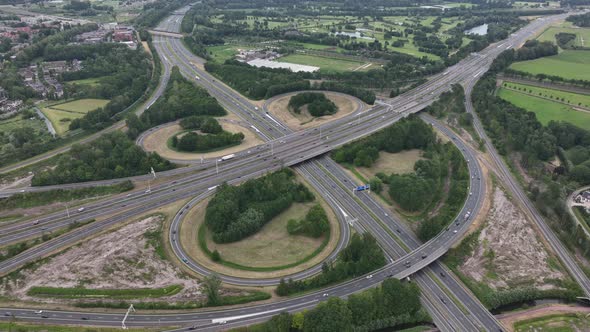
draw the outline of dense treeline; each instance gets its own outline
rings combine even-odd
[[[578,15],[572,15],[566,18],[566,21],[572,22],[575,25],[581,27],[590,27],[590,13],[584,13],[586,14]]]
[[[164,17],[168,15],[173,11],[191,2],[190,0],[158,0],[160,1],[150,2],[145,4],[142,9],[141,14],[134,19],[134,22],[137,27],[144,28],[152,27],[158,24]]]
[[[309,73],[294,73],[287,69],[256,68],[244,63],[233,60],[228,60],[223,64],[219,64],[212,62],[205,63],[205,69],[209,72],[217,76],[233,88],[248,97],[256,100],[269,98],[276,95],[288,92],[302,90],[308,90],[311,86],[307,79],[311,77]]]
[[[367,137],[346,145],[333,151],[332,156],[336,162],[354,164],[355,166],[370,167],[378,157],[378,152],[383,151],[393,153],[411,149],[425,149],[436,142],[436,137],[430,126],[425,123],[415,116],[411,116],[397,122],[393,125]]]
[[[325,211],[320,204],[316,204],[310,209],[302,220],[292,219],[288,221],[287,230],[290,235],[304,235],[317,238],[329,232],[330,228],[328,217]]]
[[[182,128],[188,130],[198,130],[204,133],[213,134],[217,134],[222,132],[223,130],[221,126],[218,121],[214,118],[209,116],[202,116],[194,115],[181,119],[179,123]]]
[[[97,85],[65,84],[64,94],[65,98],[97,98],[110,99],[109,103],[102,108],[87,113],[84,117],[73,120],[70,124],[70,130],[81,128],[87,130],[95,130],[104,128],[113,122],[113,116],[127,108],[144,95],[150,83],[152,71],[149,55],[140,47],[133,51],[123,44],[106,43],[95,45],[76,45],[60,47],[54,47],[53,59],[71,58],[73,53],[76,59],[83,60],[83,69],[75,72],[67,72],[62,74],[62,79],[67,81],[98,77],[102,77]]]
[[[127,119],[128,134],[131,138],[135,138],[140,133],[159,124],[169,122],[186,117],[193,116],[222,116],[227,113],[219,104],[216,99],[210,96],[207,91],[195,85],[184,78],[177,67],[173,67],[171,71],[170,77],[164,94],[139,117],[133,114],[129,115]]]
[[[257,179],[250,180],[238,186],[230,186],[226,184],[221,186],[215,196],[209,203],[206,210],[205,222],[212,234],[213,240],[218,243],[225,243],[237,241],[255,233],[270,220],[291,206],[292,202],[306,202],[314,200],[314,196],[305,185],[296,182],[294,172],[289,169],[283,169]]]
[[[564,49],[573,48],[572,43],[577,39],[576,34],[564,32],[560,32],[555,35],[556,43],[557,41],[558,46]]]
[[[583,155],[575,159],[576,164],[570,172],[566,171],[570,162],[563,152],[580,146],[586,149],[590,148],[590,132],[565,122],[551,122],[545,127],[537,119],[534,113],[517,107],[495,96],[496,84],[495,75],[504,70],[515,60],[514,50],[506,50],[493,63],[490,69],[475,86],[472,95],[474,106],[480,117],[485,128],[499,153],[506,155],[518,153],[521,157],[520,164],[534,180],[528,184],[527,189],[533,202],[565,244],[573,251],[576,246],[583,256],[590,260],[590,241],[567,211],[565,199],[568,191],[581,185],[590,183],[590,162]],[[557,155],[562,156],[565,167],[559,167],[548,174],[544,166],[546,161]]]
[[[311,116],[317,117],[335,114],[338,110],[337,106],[329,99],[322,93],[308,92],[304,92],[296,95],[290,98],[288,105],[289,108],[296,113],[300,113],[303,106],[307,105],[307,109]]]
[[[155,153],[146,153],[131,140],[126,137],[124,133],[117,131],[102,136],[89,144],[77,144],[72,146],[71,150],[60,157],[55,168],[47,171],[36,173],[32,180],[32,184],[36,186],[49,185],[119,178],[150,173],[152,166],[155,171],[163,171],[173,168],[172,164]]]
[[[319,332],[373,331],[400,326],[407,326],[431,321],[429,315],[422,307],[419,299],[420,291],[416,284],[403,282],[397,279],[390,278],[383,281],[380,286],[349,296],[346,301],[336,297],[332,297],[310,310],[291,314],[286,312],[275,316],[267,322],[246,328],[238,329],[236,331],[279,332],[290,332],[294,331]]]
[[[459,84],[454,84],[451,88],[451,90],[443,93],[440,96],[435,102],[426,108],[426,111],[430,114],[438,118],[449,115],[451,113],[459,114],[463,117],[467,117],[466,114],[464,105],[465,99],[465,95],[463,87]]]
[[[286,281],[282,278],[280,283],[277,287],[276,292],[279,296],[284,296],[322,287],[331,284],[351,278],[357,277],[375,270],[385,265],[386,261],[384,254],[374,237],[368,233],[361,235],[355,233],[352,237],[347,247],[343,249],[335,262],[329,264],[325,262],[322,268],[322,273],[308,279],[294,281],[290,279]]]
[[[542,57],[554,55],[558,55],[558,47],[550,41],[546,41],[540,42],[537,40],[527,40],[524,45],[515,52],[515,60],[518,61],[530,60]]]
[[[194,132],[186,133],[179,138],[175,135],[172,139],[172,146],[181,151],[192,152],[206,152],[239,144],[244,138],[244,133],[232,133],[223,131],[219,133],[202,135]]]

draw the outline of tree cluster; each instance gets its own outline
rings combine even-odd
[[[590,27],[590,13],[584,13],[586,14],[578,15],[572,15],[566,18],[566,21],[572,22],[575,25],[581,27]]]
[[[329,99],[322,93],[308,92],[304,92],[296,95],[290,98],[288,105],[288,107],[296,113],[300,113],[303,106],[307,105],[307,109],[312,116],[317,117],[335,114],[338,110],[337,106]]]
[[[330,231],[330,226],[328,217],[320,204],[316,204],[310,209],[302,220],[298,220],[292,219],[288,221],[287,230],[290,235],[303,235],[318,238]]]
[[[57,162],[57,166],[53,169],[36,173],[32,180],[32,184],[36,186],[50,185],[127,177],[149,173],[152,167],[156,171],[164,171],[174,167],[171,163],[154,153],[146,153],[124,134],[118,131],[104,135],[89,144],[74,144],[70,151],[62,155]]]
[[[142,132],[159,124],[165,123],[191,116],[222,116],[227,113],[214,97],[210,96],[207,91],[202,88],[198,87],[184,78],[177,67],[173,67],[170,76],[168,84],[164,93],[160,98],[139,117],[133,114],[129,115],[127,121],[128,133],[129,137],[134,138]]]
[[[213,134],[217,134],[222,132],[223,130],[221,126],[218,121],[214,118],[209,116],[204,116],[194,115],[181,119],[179,123],[182,128],[188,130],[198,130],[204,133]]]
[[[576,39],[576,34],[564,32],[561,32],[555,35],[555,37],[556,41],[559,46],[560,47],[564,49],[572,48],[572,44]]]
[[[558,51],[558,47],[550,41],[546,41],[540,42],[537,40],[527,40],[523,46],[516,51],[515,56],[515,61],[521,61],[530,60],[546,56],[557,55]]]
[[[256,326],[256,331],[267,332],[294,332],[298,331],[311,332],[336,332],[359,331],[373,331],[386,329],[398,326],[405,326],[431,321],[426,311],[422,308],[419,300],[420,290],[414,283],[404,283],[396,279],[386,279],[379,287],[371,289],[352,295],[346,300],[334,297],[310,310],[291,314],[285,312],[273,317],[267,322]]]
[[[277,295],[281,296],[285,296],[321,287],[351,278],[360,276],[375,270],[385,265],[386,261],[384,254],[374,237],[368,233],[361,235],[356,233],[352,236],[348,245],[339,255],[337,260],[331,264],[325,263],[322,268],[322,273],[313,277],[307,279],[295,281],[291,279],[287,280],[282,279],[276,290]]]
[[[230,186],[226,184],[221,186],[215,196],[209,203],[206,210],[205,222],[212,234],[213,240],[217,243],[225,243],[238,241],[257,232],[269,221],[291,206],[292,202],[306,202],[311,201],[315,198],[305,185],[296,182],[294,173],[289,169],[283,169],[257,179],[249,180],[238,186]]]
[[[205,152],[222,148],[239,144],[244,138],[244,133],[233,133],[222,131],[215,134],[199,134],[195,132],[190,132],[183,135],[179,138],[175,135],[172,139],[172,146],[181,151],[192,152]]]
[[[360,140],[345,145],[333,151],[332,156],[336,162],[343,163],[348,163],[363,167],[370,167],[378,157],[379,150],[391,153],[396,153],[403,150],[416,149],[425,149],[436,142],[436,137],[430,126],[425,123],[415,116],[411,116],[397,122],[393,125]]]

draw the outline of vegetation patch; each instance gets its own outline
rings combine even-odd
[[[517,332],[551,331],[560,332],[569,332],[589,330],[590,328],[590,320],[587,316],[587,314],[581,313],[571,313],[569,314],[560,314],[550,315],[529,319],[519,321],[514,324],[514,330]]]
[[[240,240],[259,231],[263,225],[288,208],[294,202],[306,202],[314,200],[314,195],[302,184],[295,183],[295,174],[289,169],[284,169],[259,178],[248,181],[238,186],[230,186],[226,184],[221,186],[215,196],[209,203],[206,210],[205,223],[212,234],[213,240],[217,243],[227,243]]]
[[[154,153],[146,153],[123,133],[119,131],[105,134],[90,143],[82,145],[78,144],[73,145],[70,151],[61,156],[58,161],[57,166],[53,169],[38,173],[33,177],[32,184],[37,186],[100,180],[125,177],[149,173],[152,168],[156,171],[162,171],[174,168],[173,164]]]
[[[354,233],[347,247],[343,249],[335,262],[329,263],[325,262],[322,268],[322,273],[313,277],[307,279],[295,281],[291,279],[287,280],[282,279],[276,290],[277,295],[281,296],[285,296],[323,287],[351,278],[357,277],[378,269],[386,264],[386,259],[382,251],[374,237],[368,233],[361,235]]]
[[[322,93],[307,92],[303,92],[294,96],[290,98],[288,106],[292,111],[298,114],[302,112],[302,107],[307,106],[307,110],[312,116],[317,117],[335,114],[338,110],[336,104],[329,99]]]
[[[550,100],[536,96],[503,88],[499,91],[498,96],[516,106],[531,112],[535,113],[537,120],[544,125],[548,125],[552,121],[564,121],[586,130],[590,129],[590,112],[579,110],[575,110],[574,107],[563,103]]]
[[[267,322],[245,328],[238,328],[233,331],[283,331],[287,330],[296,331],[360,331],[412,326],[432,320],[421,306],[419,298],[421,292],[415,283],[406,283],[396,279],[390,278],[383,281],[380,286],[355,294],[350,295],[346,300],[331,296],[327,301],[323,301],[311,310],[296,313],[292,315],[288,313],[282,313],[274,317]]]
[[[172,285],[161,288],[146,288],[124,289],[102,289],[74,288],[48,287],[31,287],[27,293],[29,296],[44,297],[53,297],[74,299],[77,298],[111,298],[115,299],[120,298],[154,298],[174,295],[181,291],[183,287],[182,285]]]
[[[261,272],[283,270],[300,265],[310,260],[323,251],[330,239],[330,225],[325,229],[317,227],[324,231],[317,237],[310,237],[303,235],[290,234],[289,230],[289,222],[307,218],[308,214],[326,216],[323,208],[316,209],[315,213],[311,213],[314,207],[313,203],[293,203],[290,207],[267,223],[255,234],[237,242],[221,244],[214,243],[205,225],[201,225],[199,232],[199,243],[202,249],[213,261],[235,269]]]
[[[134,189],[133,183],[130,181],[124,181],[123,183],[107,186],[100,186],[76,189],[60,189],[48,191],[38,192],[18,193],[6,198],[0,198],[0,211],[5,210],[10,210],[18,208],[27,208],[45,205],[57,202],[68,202],[76,200],[81,200],[101,196],[120,193]]]
[[[516,62],[510,66],[511,69],[529,73],[534,75],[541,74],[560,77],[567,79],[587,80],[590,76],[590,56],[588,56],[588,51],[574,50],[566,50],[557,55],[526,61]]]

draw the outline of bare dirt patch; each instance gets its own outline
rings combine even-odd
[[[227,131],[233,133],[240,132],[244,134],[244,139],[241,144],[224,149],[207,153],[190,153],[175,151],[171,149],[167,146],[168,139],[183,129],[177,124],[162,127],[146,136],[143,141],[143,150],[150,152],[156,152],[164,158],[179,160],[196,160],[202,158],[214,158],[244,150],[263,143],[253,132],[242,126],[232,122],[220,121],[222,128]]]
[[[335,103],[338,108],[338,112],[332,115],[319,117],[313,117],[307,111],[303,111],[299,114],[293,112],[289,110],[288,105],[290,98],[297,93],[284,96],[271,101],[267,106],[268,111],[284,123],[290,128],[296,131],[312,127],[315,127],[323,124],[343,117],[357,110],[357,103],[355,99],[349,96],[328,92],[323,92],[328,99]],[[364,110],[365,105],[364,103],[360,102]]]
[[[197,301],[203,298],[200,285],[198,281],[187,276],[169,262],[161,259],[157,256],[153,247],[149,245],[144,235],[148,231],[152,231],[158,229],[164,218],[160,216],[150,216],[116,230],[88,240],[52,258],[34,271],[27,271],[16,283],[5,278],[0,285],[0,295],[21,300],[32,300],[48,303],[58,303],[62,300],[47,298],[34,298],[27,295],[27,291],[33,286],[62,287],[76,287],[81,286],[91,289],[120,289],[143,288],[158,288],[174,285],[180,285],[184,287],[178,294],[151,300],[180,301]]]
[[[478,240],[479,244],[471,255],[466,260],[460,268],[463,273],[477,281],[485,283],[494,289],[503,289],[525,284],[541,289],[552,289],[556,286],[550,283],[550,279],[563,279],[567,276],[550,265],[550,260],[555,259],[550,256],[537,236],[535,231],[521,210],[517,208],[500,188],[495,188],[493,194],[493,200],[485,225],[481,231]]]
[[[496,317],[502,322],[503,326],[508,327],[509,331],[514,331],[514,324],[520,321],[552,315],[560,314],[577,313],[586,315],[590,314],[590,308],[581,306],[573,306],[561,304],[556,304],[547,306],[537,307],[531,309],[519,311],[513,313],[503,314]]]
[[[281,216],[270,222],[259,232],[237,243],[220,245],[220,251],[222,258],[248,266],[275,266],[288,264],[304,257],[319,247],[323,239],[313,239],[288,235],[286,231],[286,223]],[[310,268],[319,263],[329,255],[337,246],[340,236],[340,228],[336,216],[329,205],[311,188],[316,197],[316,201],[310,204],[320,203],[328,216],[331,225],[329,242],[320,253],[308,261],[294,267],[275,271],[263,272],[246,271],[233,268],[213,262],[201,249],[198,242],[198,232],[201,225],[204,221],[206,207],[210,199],[203,201],[193,207],[187,214],[180,228],[180,243],[188,255],[204,266],[221,274],[250,278],[272,278],[292,274]],[[296,217],[301,213],[291,210],[296,204],[282,214],[289,213],[285,219]],[[300,252],[294,250],[301,249],[301,244],[297,241],[305,241],[308,245],[313,247]],[[208,245],[210,250],[214,250],[211,241]],[[258,241],[264,241],[266,246],[261,245]],[[233,252],[233,250],[245,250],[242,252]],[[298,204],[300,208],[308,204]],[[258,262],[257,259],[262,259],[264,263]],[[231,252],[224,248],[231,248]],[[307,207],[302,215],[306,212]]]

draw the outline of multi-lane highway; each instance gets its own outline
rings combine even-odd
[[[368,195],[361,193],[355,197],[351,197],[352,180],[328,157],[302,163],[347,142],[387,126],[403,117],[416,112],[432,102],[453,83],[459,83],[478,77],[506,44],[494,45],[479,54],[471,56],[457,65],[436,76],[419,88],[378,106],[363,114],[356,114],[323,126],[324,138],[316,130],[294,133],[268,114],[258,110],[244,98],[195,66],[200,60],[188,52],[179,41],[168,37],[156,36],[154,42],[165,65],[178,65],[184,75],[190,78],[198,76],[197,84],[201,84],[227,108],[252,125],[257,133],[271,142],[253,152],[219,166],[219,174],[211,164],[203,165],[198,173],[187,175],[174,182],[165,184],[153,189],[151,193],[136,193],[123,199],[119,197],[90,206],[76,218],[83,219],[115,214],[115,216],[93,223],[24,253],[0,264],[0,273],[4,273],[29,261],[34,260],[66,244],[81,240],[85,237],[156,206],[206,193],[208,189],[224,181],[237,182],[279,167],[300,164],[296,168],[326,199],[337,211],[357,219],[353,227],[373,233],[389,257],[397,260],[368,278],[362,278],[315,293],[281,302],[226,311],[172,315],[133,315],[127,325],[152,326],[158,321],[162,325],[185,324],[195,322],[204,329],[217,327],[212,319],[230,320],[232,316],[238,322],[266,317],[283,310],[300,310],[314,305],[324,298],[325,291],[332,296],[344,296],[371,286],[389,276],[402,277],[415,272],[440,256],[466,230],[468,222],[461,218],[431,242],[421,245],[415,237]],[[491,314],[447,271],[438,263],[433,263],[423,271],[415,274],[424,294],[423,301],[441,330],[490,330],[500,328]],[[471,150],[455,139],[454,141],[470,161],[471,193],[462,212],[477,211],[484,190],[480,172]],[[82,316],[89,319],[85,324],[110,325],[122,319],[122,315],[86,314],[67,312],[49,312],[47,320],[78,323]],[[26,230],[12,229],[10,235],[19,237],[34,236],[41,227],[62,227],[72,221],[60,212],[36,224],[27,224]],[[513,46],[524,40],[531,32],[548,23],[547,19],[536,21],[513,36],[506,42]],[[12,314],[24,319],[41,320],[29,310],[12,310]],[[174,15],[163,22],[163,27],[175,32],[172,26],[179,23],[179,15]],[[425,118],[450,137],[454,135],[431,119]],[[7,238],[0,237],[0,241],[15,241]]]

